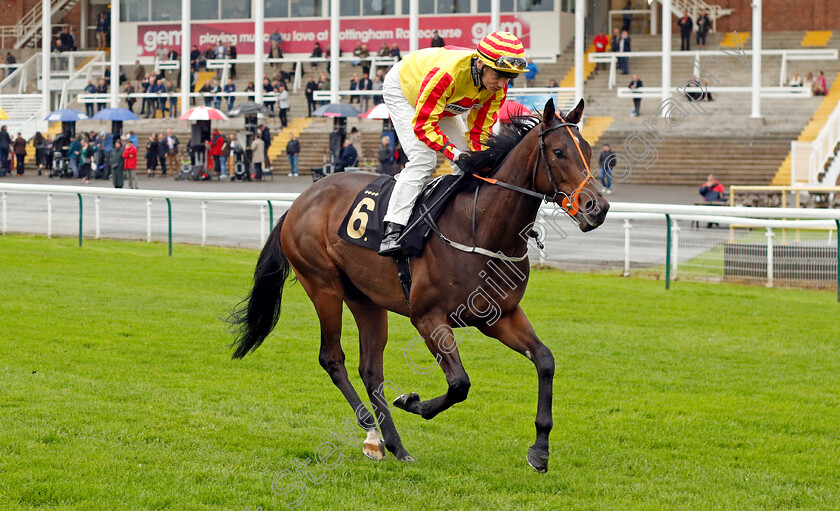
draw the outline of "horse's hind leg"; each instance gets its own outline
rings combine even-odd
[[[364,297],[347,300],[347,304],[354,316],[359,330],[360,346],[360,355],[359,372],[371,401],[384,438],[384,446],[400,460],[407,461],[413,460],[403,446],[390,412],[389,404],[384,395],[385,387],[396,388],[391,382],[384,382],[383,365],[383,354],[387,340],[387,312]],[[372,459],[377,459],[385,454],[382,448],[382,439],[375,427],[368,430],[368,436],[365,443],[365,454]]]
[[[375,430],[375,422],[363,405],[356,391],[349,380],[345,365],[345,355],[341,347],[340,340],[342,325],[342,305],[344,294],[344,289],[338,276],[333,280],[319,279],[310,280],[298,274],[301,283],[312,301],[320,320],[321,334],[321,341],[319,357],[319,362],[329,375],[332,381],[340,391],[353,409],[357,422],[363,429],[368,430],[372,425]]]

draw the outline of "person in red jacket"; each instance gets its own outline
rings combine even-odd
[[[220,172],[220,179],[227,178],[225,165],[223,167],[221,156],[225,140],[223,135],[220,132],[218,128],[215,128],[211,140],[210,154],[213,158],[214,168]]]
[[[599,53],[608,51],[608,47],[610,42],[608,38],[602,30],[595,37],[593,41],[595,48],[596,53]],[[606,67],[606,63],[599,62],[597,65],[598,70]]]
[[[126,139],[126,147],[122,154],[124,162],[125,179],[128,181],[128,188],[137,189],[137,182],[135,173],[137,165],[137,149],[131,141],[131,139]]]

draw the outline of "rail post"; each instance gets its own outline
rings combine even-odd
[[[766,287],[773,287],[773,274],[774,270],[773,255],[773,239],[775,235],[771,227],[765,227],[766,231],[765,235],[767,239],[767,282]]]
[[[95,239],[100,239],[100,231],[101,233],[100,224],[100,198],[97,194],[95,197]]]
[[[671,258],[671,219],[670,214],[665,214],[666,220],[666,262],[665,266],[666,280],[666,290],[670,289],[670,280]]]
[[[679,234],[680,228],[678,222],[674,221],[672,228],[673,236],[673,242],[672,277],[675,281],[678,279],[679,251]]]
[[[152,242],[151,231],[151,207],[152,203],[151,199],[146,199],[147,226],[147,242]]]
[[[6,236],[7,228],[7,193],[3,191],[2,196],[2,234]]]
[[[840,219],[836,219],[835,222],[837,230],[836,236],[837,240],[837,276],[837,300],[840,304]],[[5,212],[4,214],[4,220],[5,218]]]
[[[623,276],[626,277],[630,276],[630,230],[632,226],[630,219],[625,219],[623,224],[624,232],[624,271]]]
[[[265,234],[266,228],[266,209],[265,205],[260,205],[260,246],[264,245],[266,240]]]
[[[172,241],[173,237],[172,228],[172,210],[170,198],[166,198],[168,213],[168,255],[171,256],[172,254]]]
[[[51,238],[52,230],[52,194],[47,194],[47,238]]]
[[[201,206],[201,246],[206,246],[207,222],[207,201],[202,201]]]
[[[83,246],[82,245],[83,237],[83,199],[81,193],[77,193],[78,198],[79,202],[79,236],[78,234],[79,242],[79,247]]]

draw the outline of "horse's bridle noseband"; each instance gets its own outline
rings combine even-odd
[[[583,189],[590,180],[595,181],[589,167],[589,163],[584,156],[579,143],[572,133],[571,127],[577,128],[576,124],[567,122],[558,112],[556,116],[560,119],[561,123],[539,131],[539,148],[532,174],[532,181],[536,184],[536,177],[541,159],[545,161],[545,169],[554,191],[553,195],[541,194],[534,191],[491,178],[487,178],[474,174],[473,176],[486,182],[504,187],[527,195],[536,197],[548,203],[555,201],[559,194],[563,196],[560,205],[571,217],[578,214],[580,210],[579,197]],[[569,196],[560,190],[552,174],[545,148],[544,136],[549,133],[564,126],[574,142],[586,170],[585,178]]]

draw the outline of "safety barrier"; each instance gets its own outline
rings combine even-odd
[[[799,283],[803,287],[832,287],[838,283],[838,258],[840,254],[840,210],[754,207],[719,207],[613,202],[605,224],[593,231],[584,234],[557,206],[543,205],[534,227],[541,235],[541,242],[528,241],[531,262],[587,271],[618,270],[628,277],[631,273],[657,275],[664,278],[666,289],[675,280],[762,281],[770,287],[779,281]],[[100,199],[118,200],[119,211],[106,217],[113,236],[127,238],[130,199],[145,199],[146,241],[152,241],[153,200],[167,202],[166,227],[170,256],[173,242],[173,201],[201,204],[200,243],[207,243],[207,208],[212,203],[224,210],[223,221],[230,224],[225,235],[217,239],[217,244],[262,246],[276,219],[275,206],[285,209],[298,197],[298,193],[261,193],[195,192],[160,190],[132,190],[92,187],[0,183],[0,207],[2,234],[9,231],[9,204],[14,196],[19,198],[12,206],[18,211],[16,232],[40,232],[32,219],[46,213],[46,235],[53,235],[53,199],[58,196],[65,197],[64,211],[78,211],[78,241],[83,244],[85,202],[93,197],[95,238],[100,238]],[[232,210],[234,204],[259,206],[259,239],[250,238],[245,225],[255,218],[251,211]],[[776,229],[807,229],[809,234],[800,240],[784,240],[774,234]],[[737,226],[737,235],[732,238],[729,229],[702,228],[701,223]],[[184,241],[198,242],[192,233],[198,222],[192,222]],[[46,196],[46,203],[32,200],[32,194]],[[183,216],[194,214],[191,208],[178,211]],[[68,197],[74,198],[78,205],[66,201]]]

